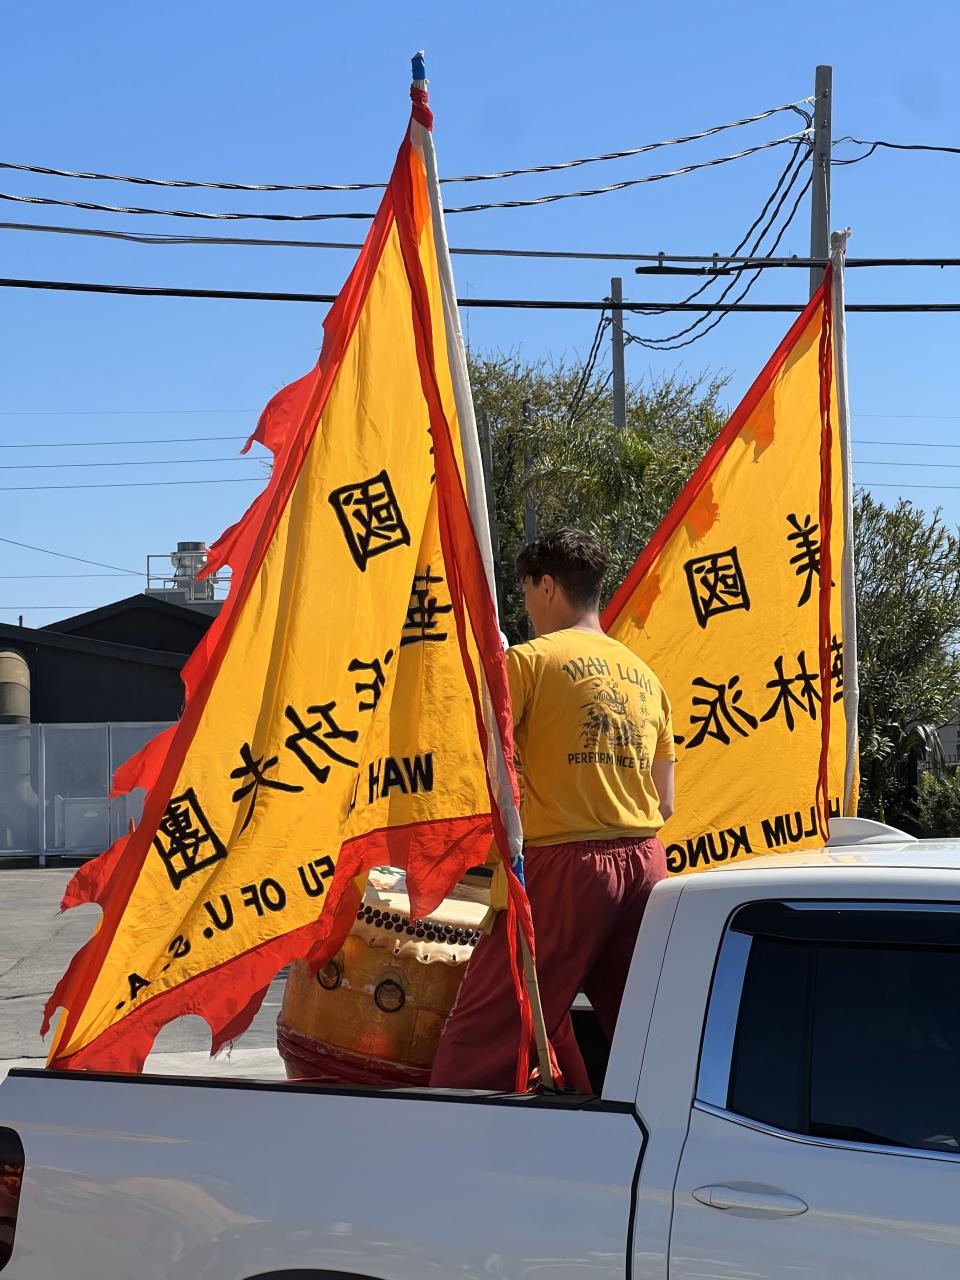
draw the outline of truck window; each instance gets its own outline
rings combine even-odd
[[[808,945],[756,937],[750,947],[736,1032],[730,1084],[730,1109],[742,1115],[794,1132],[804,1131],[804,1065],[810,991],[812,949]]]
[[[820,1136],[960,1152],[960,1018],[956,997],[960,975],[960,952],[939,949],[824,946],[818,949],[810,1053],[810,1133]]]
[[[955,996],[960,978],[960,911],[919,906],[899,910],[891,905],[762,903],[745,908],[732,920],[728,937],[739,938],[741,987],[737,1004],[717,988],[725,981],[722,954],[712,994],[734,1021],[728,1035],[729,1065],[723,1089],[717,1097],[717,1063],[710,1063],[713,1097],[698,1089],[699,1099],[774,1128],[823,1139],[960,1154],[960,1007]],[[702,1055],[715,1054],[725,1040],[715,1024],[712,1007]],[[702,1060],[701,1083],[707,1078]]]

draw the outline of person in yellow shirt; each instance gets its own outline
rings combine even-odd
[[[565,528],[525,546],[516,563],[535,640],[509,648],[506,657],[512,703],[525,844],[525,877],[537,938],[539,980],[546,1024],[566,1086],[591,1093],[590,1081],[574,1036],[569,1010],[579,990],[588,995],[608,1039],[612,1037],[640,923],[651,889],[666,873],[665,850],[656,833],[673,811],[675,752],[669,700],[655,673],[630,650],[604,633],[598,616],[601,586],[608,559],[597,538],[579,529]],[[431,1086],[512,1090],[520,1026],[509,960],[505,919],[502,915],[476,949],[443,1033],[431,1074]]]

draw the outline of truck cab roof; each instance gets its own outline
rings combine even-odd
[[[823,849],[793,854],[767,854],[727,866],[717,866],[704,870],[703,874],[712,877],[719,873],[727,877],[748,871],[755,872],[768,870],[775,875],[778,871],[810,869],[817,872],[828,867],[919,870],[960,870],[960,838],[945,838],[933,840],[914,840],[875,846],[863,844],[831,845]]]
[[[718,872],[726,876],[769,872],[776,874],[785,871],[801,872],[806,869],[816,872],[829,868],[919,871],[960,871],[960,838],[918,839],[898,829],[870,820],[858,818],[833,818],[831,822],[831,837],[826,847],[794,853],[773,853],[752,857],[743,861],[705,868],[703,874],[712,880]]]

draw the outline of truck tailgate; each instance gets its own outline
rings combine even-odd
[[[14,1072],[0,1088],[0,1122],[19,1132],[27,1157],[15,1249],[3,1280],[162,1280],[234,1280],[294,1268],[324,1268],[392,1280],[423,1280],[424,1276],[557,1275],[583,1280],[624,1276],[632,1188],[643,1141],[641,1128],[624,1104],[466,1094],[362,1093],[296,1084]]]

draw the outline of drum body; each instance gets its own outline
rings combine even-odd
[[[470,955],[480,936],[479,925],[486,907],[477,901],[447,899],[427,920],[410,920],[408,899],[404,894],[368,888],[356,921],[339,954],[313,978],[303,962],[296,962],[289,971],[278,1026],[278,1045],[289,1078],[309,1078],[331,1082],[387,1086],[426,1085],[445,1019],[452,1007]]]

